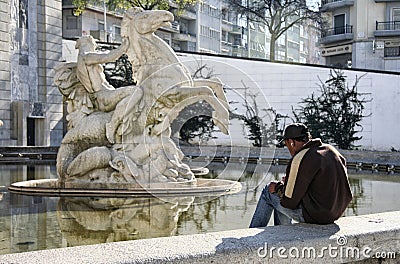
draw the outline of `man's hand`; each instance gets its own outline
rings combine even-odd
[[[271,182],[268,187],[268,191],[271,193],[275,193],[275,190],[277,182]]]

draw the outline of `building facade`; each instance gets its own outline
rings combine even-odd
[[[155,33],[164,40],[176,51],[200,52],[238,57],[246,57],[266,59],[270,58],[269,50],[270,40],[269,32],[264,24],[248,21],[230,9],[229,3],[223,0],[204,0],[178,13],[177,6],[171,3],[170,11],[175,14],[175,20],[170,28],[164,27]],[[83,35],[91,35],[102,42],[120,42],[120,25],[122,18],[122,12],[104,12],[104,6],[89,6],[81,16],[73,16],[73,9],[72,0],[63,0],[63,37],[75,39]],[[302,25],[297,25],[290,29],[278,40],[276,50],[276,59],[283,61],[309,63],[320,63],[319,55],[313,52],[316,36],[320,35],[317,27],[309,26],[313,24],[308,21]]]
[[[400,71],[400,1],[386,0],[322,0],[320,10],[325,15],[326,25],[323,30],[320,42],[320,50],[321,54],[326,60],[326,65],[331,66],[393,71]]]
[[[76,16],[74,13],[75,6],[72,4],[72,0],[62,0],[62,20],[63,24],[62,37],[68,39],[75,39],[82,36],[91,35],[101,42],[117,43],[121,43],[121,23],[123,15],[123,11],[108,11],[104,12],[105,9],[103,5],[89,5],[82,15]]]
[[[61,141],[63,129],[62,124],[63,113],[62,108],[62,97],[58,90],[53,84],[52,71],[61,58],[62,40],[61,0],[44,0],[40,1],[18,0],[0,0],[0,100],[0,119],[4,124],[0,129],[0,144],[4,146],[21,145],[57,145]]]

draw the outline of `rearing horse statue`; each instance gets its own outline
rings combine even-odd
[[[192,79],[187,69],[180,61],[170,46],[154,34],[158,28],[169,25],[174,19],[172,13],[165,11],[145,11],[139,8],[132,8],[127,10],[122,22],[122,34],[124,41],[120,48],[109,55],[94,54],[92,39],[83,39],[79,41],[92,49],[78,54],[78,64],[66,63],[56,69],[55,82],[63,95],[67,98],[68,110],[69,130],[63,139],[57,158],[57,166],[60,182],[64,184],[76,181],[90,184],[97,183],[101,184],[130,183],[149,184],[167,182],[191,182],[195,180],[192,170],[182,162],[184,155],[170,138],[170,124],[186,106],[202,100],[208,102],[214,110],[212,115],[214,123],[227,135],[229,117],[228,104],[221,81],[217,79]],[[133,76],[137,83],[135,87],[125,87],[114,90],[109,84],[106,88],[95,86],[91,94],[83,83],[87,82],[93,85],[98,84],[91,79],[91,75],[77,74],[88,69],[83,67],[91,62],[90,58],[97,63],[96,57],[107,59],[124,52],[127,54],[132,64]],[[92,64],[96,74],[102,77],[102,68],[96,64]],[[111,101],[107,108],[95,103],[95,101]],[[110,124],[114,124],[110,130]]]
[[[175,118],[184,107],[201,100],[208,102],[214,109],[213,116],[213,120],[223,133],[228,134],[228,122],[229,118],[228,103],[222,88],[222,84],[218,79],[204,80],[206,79],[193,80],[185,66],[179,60],[172,48],[164,41],[153,33],[162,26],[170,26],[174,18],[173,14],[167,11],[161,10],[144,11],[142,8],[135,7],[127,10],[122,22],[121,28],[123,37],[129,38],[130,45],[127,50],[127,54],[132,64],[134,78],[137,82],[138,86],[142,87],[144,95],[144,99],[152,109],[148,109],[148,119],[146,123],[148,125],[155,121],[151,118],[158,113],[154,106],[157,105],[169,110],[168,116],[171,121]],[[170,108],[171,102],[175,108]]]

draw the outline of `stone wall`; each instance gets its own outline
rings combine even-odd
[[[10,144],[10,132],[11,108],[11,104],[10,100],[11,96],[10,83],[10,56],[9,52],[10,48],[9,44],[10,40],[9,28],[10,6],[10,1],[6,0],[0,0],[0,36],[1,34],[0,43],[0,119],[5,123],[0,129],[0,145]]]
[[[202,65],[207,65],[208,69],[217,77],[221,79],[226,86],[228,101],[233,102],[230,106],[244,113],[246,109],[241,105],[246,96],[249,103],[253,106],[253,110],[259,112],[259,116],[264,116],[265,121],[271,121],[272,114],[268,115],[264,110],[272,107],[276,112],[282,115],[289,115],[285,122],[290,123],[293,116],[292,109],[298,109],[300,100],[314,93],[318,94],[320,81],[326,81],[329,76],[330,69],[326,67],[299,65],[252,60],[202,55],[180,54],[180,58],[188,67],[192,71]],[[345,70],[344,72],[349,86],[355,85],[356,78],[361,77],[358,84],[358,92],[367,99],[372,101],[365,104],[364,117],[361,122],[362,128],[357,128],[361,131],[356,136],[362,136],[361,140],[355,143],[362,149],[389,151],[392,147],[400,150],[400,142],[392,134],[400,130],[400,123],[396,121],[400,115],[397,99],[400,95],[399,85],[400,81],[400,74],[355,70]],[[218,139],[212,142],[219,144],[247,145],[252,143],[247,140],[248,131],[236,120],[236,124],[230,127],[232,136],[228,137],[218,134]],[[248,96],[252,93],[257,106],[254,107],[253,99]]]
[[[398,263],[400,244],[400,211],[341,218],[334,223],[329,225],[295,224],[261,228],[243,229],[192,235],[148,239],[55,249],[5,255],[0,256],[0,262],[11,263],[41,263],[45,258],[47,263],[64,263],[66,259],[70,263],[206,263],[356,263]]]
[[[0,119],[4,121],[4,125],[0,130],[0,144],[5,145],[57,145],[62,139],[62,126],[60,121],[62,117],[62,98],[52,83],[52,70],[61,57],[62,43],[62,34],[61,0],[52,1],[48,0],[39,1],[17,0],[6,1],[0,0],[0,31],[2,36],[0,43]]]

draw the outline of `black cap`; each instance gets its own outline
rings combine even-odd
[[[279,142],[289,139],[299,138],[308,136],[309,138],[310,134],[307,126],[302,123],[295,123],[288,125],[285,129],[283,139]]]

